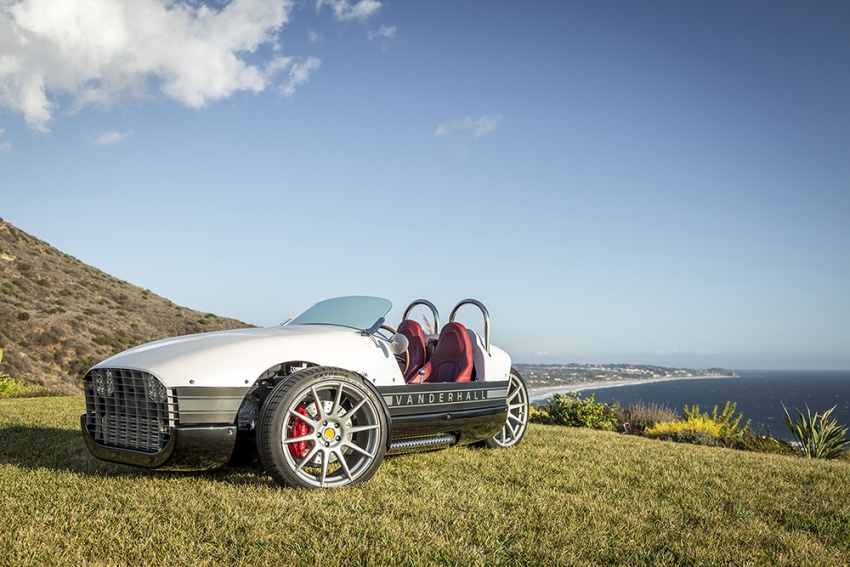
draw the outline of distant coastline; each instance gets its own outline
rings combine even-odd
[[[662,367],[653,365],[613,364],[539,364],[517,363],[515,367],[525,379],[531,398],[536,401],[541,401],[555,393],[653,383],[663,381],[702,378],[728,378],[737,376],[736,372],[723,368],[698,369]]]
[[[704,379],[715,379],[734,378],[738,376],[734,374],[727,375],[707,375],[695,377],[671,377],[640,379],[636,380],[603,381],[587,383],[566,384],[554,386],[546,386],[533,388],[529,388],[529,397],[531,402],[541,402],[557,393],[567,393],[571,391],[582,392],[580,391],[615,388],[625,386],[632,386],[680,380],[686,380],[695,378]]]

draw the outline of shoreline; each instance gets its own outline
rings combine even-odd
[[[642,385],[652,383],[682,380],[734,378],[737,376],[721,375],[714,376],[671,377],[647,379],[623,380],[556,386],[548,386],[543,388],[533,389],[529,389],[528,393],[530,402],[545,402],[546,399],[556,393],[567,393],[571,391],[580,392],[587,390],[605,389],[625,386],[638,385]]]

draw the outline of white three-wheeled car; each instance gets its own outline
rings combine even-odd
[[[437,309],[427,300],[416,300],[407,307],[397,330],[384,324],[392,303],[377,297],[355,296],[325,300],[278,327],[223,331],[164,339],[132,348],[95,365],[84,377],[86,411],[81,417],[82,432],[89,451],[100,459],[150,468],[198,468],[260,461],[278,483],[301,487],[339,486],[370,479],[386,455],[477,443],[493,447],[511,447],[521,441],[528,422],[528,393],[521,375],[511,368],[510,356],[489,342],[489,315],[482,303],[471,299],[460,302],[451,312],[450,322],[441,328]],[[460,306],[476,305],[484,318],[484,337],[455,321]],[[417,305],[429,309],[434,322],[427,321],[427,331],[408,315]]]

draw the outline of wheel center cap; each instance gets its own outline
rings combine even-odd
[[[329,427],[324,430],[323,434],[326,440],[330,441],[334,439],[336,435],[336,433],[334,429],[330,427]]]

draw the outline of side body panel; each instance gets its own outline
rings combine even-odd
[[[393,441],[410,438],[449,433],[457,437],[459,443],[464,444],[482,440],[495,434],[504,426],[507,413],[506,399],[509,381],[480,382],[474,381],[463,383],[443,383],[380,387],[378,388],[388,408],[392,422]]]

